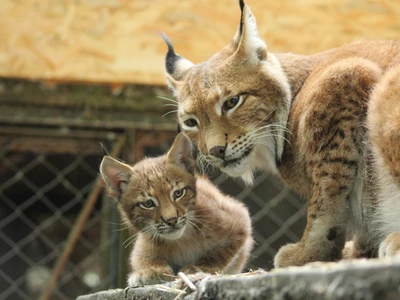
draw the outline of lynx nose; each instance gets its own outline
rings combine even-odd
[[[174,226],[177,222],[178,218],[177,220],[177,217],[174,217],[169,219],[165,221],[164,221],[167,225],[172,226]]]
[[[224,159],[225,153],[225,147],[221,146],[216,146],[214,147],[209,150],[209,154],[214,156],[218,158]]]

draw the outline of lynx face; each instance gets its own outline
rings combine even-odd
[[[160,235],[162,238],[173,239],[179,238],[183,233],[185,229],[187,214],[192,204],[194,204],[195,188],[194,182],[186,179],[187,175],[173,167],[165,164],[154,162],[158,165],[152,165],[152,159],[148,159],[134,166],[132,174],[126,191],[121,198],[121,209],[126,217],[132,225],[141,231],[154,235]]]
[[[232,176],[241,176],[246,182],[251,182],[253,172],[257,169],[268,169],[274,171],[276,162],[282,154],[291,95],[288,82],[278,61],[273,54],[267,53],[265,43],[258,37],[255,19],[247,6],[242,5],[242,13],[240,26],[231,44],[227,46],[209,60],[198,65],[193,64],[175,53],[169,40],[164,36],[169,48],[166,59],[166,73],[167,81],[178,100],[178,118],[181,129],[196,143],[204,159],[208,162]]]
[[[179,145],[175,145],[166,156],[145,159],[132,167],[106,156],[101,165],[101,173],[108,186],[109,193],[118,201],[118,206],[121,214],[127,224],[147,235],[154,237],[168,239],[177,239],[183,235],[193,213],[190,211],[194,208],[196,191],[195,184],[195,178],[193,174],[192,161],[186,159],[183,149],[177,149]],[[186,143],[190,143],[186,137]]]

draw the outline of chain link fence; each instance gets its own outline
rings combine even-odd
[[[50,279],[53,267],[65,248],[68,235],[74,228],[75,221],[93,186],[98,173],[98,165],[102,155],[98,141],[111,145],[113,141],[107,139],[91,138],[89,133],[83,132],[84,136],[74,136],[74,133],[64,134],[60,130],[52,131],[43,129],[29,130],[22,128],[2,128],[0,132],[5,133],[0,136],[0,292],[0,299],[37,299]],[[104,232],[103,218],[109,213],[101,210],[103,204],[99,200],[83,227],[79,239],[65,264],[53,295],[52,299],[72,299],[78,295],[89,292],[94,289],[108,289],[113,278],[107,274],[102,274],[103,257],[113,243],[114,235],[102,239]]]
[[[126,161],[135,161],[146,156],[154,156],[166,152],[175,137],[175,132],[134,130],[119,133],[88,130],[73,130],[62,128],[49,128],[2,127],[0,133],[0,299],[72,299],[79,295],[125,285],[125,273],[129,271],[127,259],[128,251],[122,245],[129,233],[121,230],[121,222],[114,206],[109,199],[98,194],[93,194],[98,176],[98,168],[103,155],[103,148],[112,150],[121,135],[128,140],[114,155]],[[260,174],[251,188],[247,187],[239,180],[233,180],[222,174],[212,174],[213,181],[225,192],[243,201],[248,207],[252,216],[256,244],[247,267],[254,269],[260,267],[270,269],[276,252],[284,243],[298,241],[305,226],[305,203],[284,187],[276,179]],[[77,222],[90,197],[95,201],[82,225]],[[71,242],[71,238],[76,233],[76,243]]]

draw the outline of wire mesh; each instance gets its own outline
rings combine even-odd
[[[306,202],[293,193],[275,178],[265,174],[259,174],[251,187],[246,186],[240,179],[235,179],[229,178],[224,174],[219,174],[213,181],[222,190],[226,193],[235,197],[245,203],[249,210],[251,216],[253,228],[253,234],[255,241],[255,245],[247,265],[248,268],[255,269],[259,268],[270,269],[273,267],[273,259],[276,253],[282,245],[292,242],[298,241],[301,236],[305,226]]]
[[[98,173],[98,166],[102,153],[97,141],[80,141],[72,138],[62,139],[58,137],[36,138],[33,146],[31,136],[0,136],[1,149],[0,158],[0,299],[37,299],[50,278],[54,263],[64,249],[66,239],[74,224],[77,215],[91,190]],[[71,299],[78,295],[96,290],[109,288],[112,278],[101,273],[103,253],[113,244],[113,236],[106,240],[101,240],[102,220],[100,201],[85,225],[83,232],[68,262],[53,294],[52,299]]]
[[[93,186],[98,173],[98,167],[103,154],[98,143],[103,142],[109,150],[114,141],[107,138],[85,138],[63,137],[46,135],[46,138],[33,138],[29,135],[13,136],[0,134],[0,299],[37,299],[49,281],[55,263],[65,247],[68,234],[72,230],[77,216]],[[71,255],[68,260],[52,294],[51,299],[71,299],[79,295],[125,285],[125,274],[129,269],[126,255],[121,250],[124,240],[120,233],[120,221],[114,207],[107,197],[98,200]],[[232,179],[223,174],[213,173],[212,178],[222,191],[243,201],[249,209],[253,222],[253,230],[256,244],[248,264],[249,268],[271,268],[273,258],[279,247],[288,242],[298,241],[305,226],[305,203],[274,178],[261,174],[257,177],[252,187],[247,187],[239,180]],[[133,147],[124,149],[120,157],[127,161],[135,161],[147,156],[154,156],[166,152],[175,136],[174,132],[148,131],[129,131],[128,136]],[[36,136],[40,136],[39,128]],[[118,269],[125,269],[122,273]]]

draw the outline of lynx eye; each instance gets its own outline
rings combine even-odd
[[[227,112],[237,106],[241,100],[242,95],[238,95],[234,97],[233,97],[228,100],[227,100],[223,103],[222,110],[222,111],[226,113]]]
[[[191,118],[188,119],[184,121],[185,122],[183,123],[189,127],[193,127],[197,126],[197,121],[195,119]]]
[[[173,198],[175,201],[180,199],[184,196],[186,192],[186,188],[181,188],[183,189],[175,190],[173,193]]]
[[[153,200],[149,199],[145,201],[141,203],[140,202],[140,207],[144,209],[151,209],[156,206]]]

